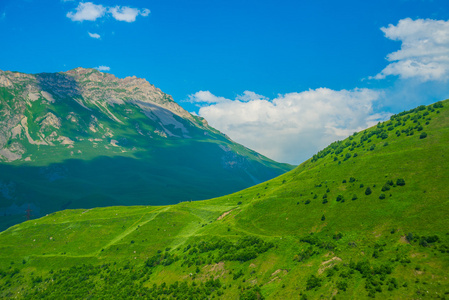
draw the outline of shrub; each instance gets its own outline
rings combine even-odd
[[[310,203],[311,201],[309,199],[305,201],[305,203],[306,205]]]
[[[321,218],[321,221],[325,221],[325,215],[323,214]]]
[[[347,282],[345,281],[338,281],[337,284],[337,288],[340,290],[346,291],[346,290],[348,286]]]
[[[340,232],[341,233],[335,234],[333,235],[333,239],[336,240],[338,240],[342,238],[343,236],[344,235]]]
[[[354,194],[352,198],[352,200],[357,200],[358,199],[356,194]]]
[[[427,133],[426,132],[422,132],[420,135],[420,139],[423,139],[427,137]]]
[[[344,197],[342,195],[338,195],[336,201],[338,202],[342,201],[340,202],[344,202]]]
[[[306,289],[309,290],[316,288],[321,286],[321,279],[315,276],[316,275],[311,275],[307,280],[306,285]]]
[[[380,194],[379,199],[385,199],[386,198],[385,194],[381,193],[383,194]]]
[[[401,178],[399,179],[397,179],[396,185],[400,186],[404,186],[405,184],[405,180]]]
[[[443,108],[443,103],[440,101],[436,102],[433,106],[435,108]]]
[[[370,195],[372,192],[370,188],[371,187],[367,187],[367,189],[365,191],[365,195]]]

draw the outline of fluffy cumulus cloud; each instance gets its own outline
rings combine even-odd
[[[110,67],[101,65],[101,66],[96,67],[94,68],[100,71],[110,71]]]
[[[88,32],[89,36],[92,38],[96,39],[100,39],[102,37],[100,35],[96,33],[92,33]]]
[[[145,17],[150,14],[150,10],[145,8],[141,9],[133,8],[125,6],[119,7],[121,6],[110,7],[94,4],[91,2],[80,2],[74,12],[67,13],[67,17],[74,21],[94,21],[108,14],[110,14],[115,20],[129,22],[134,22],[138,15]]]
[[[75,12],[70,12],[65,15],[73,21],[94,21],[104,16],[107,10],[103,5],[98,5],[94,4],[91,2],[80,2]]]
[[[229,135],[232,139],[269,157],[279,161],[298,164],[307,159],[333,141],[346,138],[350,134],[375,124],[380,120],[388,118],[389,114],[373,114],[373,104],[381,96],[380,92],[367,89],[341,90],[337,91],[325,88],[319,89],[281,95],[272,100],[252,92],[247,91],[242,95],[233,100],[218,97],[207,91],[200,91],[190,96],[190,101],[199,103],[201,107],[198,114],[203,117],[214,127]]]
[[[137,16],[140,15],[144,16],[148,16],[150,12],[148,9],[141,10],[124,6],[125,7],[115,6],[117,7],[112,7],[108,10],[116,20],[121,21],[129,22],[133,22],[135,21]]]
[[[397,25],[391,25],[381,28],[387,38],[393,40],[402,42],[401,49],[395,52],[388,54],[387,59],[391,63],[373,78],[378,79],[382,79],[390,75],[396,75],[403,79],[414,78],[424,81],[439,80],[446,81],[449,77],[449,21],[426,19],[420,19],[414,20],[407,18],[399,21]]]

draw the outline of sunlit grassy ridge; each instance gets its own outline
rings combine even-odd
[[[85,210],[67,210],[14,226],[0,234],[0,296],[35,298],[133,297],[195,299],[213,298],[234,299],[341,298],[404,298],[449,297],[449,247],[449,187],[448,148],[449,136],[449,100],[394,116],[388,121],[356,134],[343,141],[334,143],[292,171],[272,180],[228,196],[204,201],[186,202],[171,206],[108,207]]]

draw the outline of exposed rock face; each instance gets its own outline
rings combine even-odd
[[[67,120],[78,126],[77,130],[99,134],[104,138],[114,138],[114,132],[111,128],[98,120],[98,114],[105,116],[116,123],[124,125],[124,121],[130,118],[129,114],[133,114],[136,109],[152,121],[152,132],[145,132],[137,122],[134,126],[140,135],[163,137],[191,138],[190,130],[195,127],[207,131],[209,127],[205,121],[194,117],[173,101],[172,97],[166,94],[143,79],[132,77],[120,79],[111,74],[103,73],[93,69],[77,68],[66,72],[54,73],[45,73],[33,75],[6,71],[0,71],[0,88],[4,94],[1,99],[0,118],[0,161],[12,161],[20,159],[26,150],[22,147],[11,147],[6,144],[11,140],[22,140],[31,145],[61,146],[76,144],[77,137],[69,137],[62,134],[60,129]],[[74,110],[58,116],[53,109],[52,105],[59,106],[63,104]],[[90,120],[79,115],[89,112]],[[33,112],[34,108],[39,109],[38,113]],[[115,145],[110,139],[107,143]]]

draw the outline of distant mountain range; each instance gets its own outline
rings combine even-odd
[[[278,163],[234,142],[225,135],[213,128],[202,118],[191,114],[178,105],[172,98],[143,79],[132,77],[120,79],[111,74],[103,73],[93,69],[77,68],[66,72],[33,74],[5,71],[0,71],[0,229],[25,220],[25,210],[30,209],[35,217],[66,208],[88,208],[100,206],[145,204],[156,205],[177,203],[181,201],[205,199],[230,193],[269,179],[292,169],[291,165]]]

